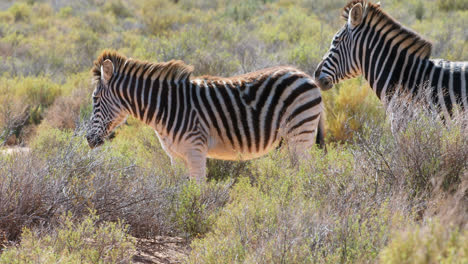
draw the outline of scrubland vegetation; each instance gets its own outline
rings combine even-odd
[[[84,136],[86,124],[92,109],[90,71],[93,61],[104,48],[115,49],[130,57],[154,61],[180,59],[195,66],[195,73],[229,76],[279,64],[294,65],[311,74],[328,48],[332,36],[341,27],[340,10],[347,1],[284,0],[194,1],[124,1],[7,1],[0,1],[0,143],[3,147],[28,146],[31,151],[0,155],[0,263],[99,263],[130,262],[138,239],[162,235],[183,237],[193,249],[184,261],[196,263],[467,263],[468,256],[468,113],[460,113],[452,122],[444,122],[422,105],[410,106],[404,99],[393,107],[392,119],[401,126],[392,132],[388,115],[363,79],[350,80],[323,94],[327,113],[327,151],[311,149],[311,159],[297,162],[284,150],[278,150],[261,159],[245,162],[209,161],[208,183],[200,185],[188,180],[183,168],[172,168],[152,129],[133,119],[116,130],[114,138],[98,149],[89,150]],[[434,42],[433,56],[453,60],[468,60],[468,7],[465,0],[397,1],[381,1],[384,9],[403,24]]]

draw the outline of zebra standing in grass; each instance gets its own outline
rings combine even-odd
[[[180,61],[172,61],[161,63],[152,63],[129,59],[115,52],[104,51],[94,63],[93,79],[96,86],[93,96],[93,111],[87,136],[89,147],[95,147],[102,144],[106,136],[130,114],[151,126],[155,129],[163,148],[172,159],[181,158],[188,167],[190,176],[200,181],[205,175],[207,157],[228,160],[244,160],[260,157],[277,146],[283,138],[296,153],[302,154],[315,143],[319,122],[323,107],[320,90],[314,83],[311,77],[293,67],[280,67],[270,68],[247,74],[228,78],[206,76],[191,78],[193,68]],[[317,139],[323,140],[323,135],[319,131]]]
[[[423,88],[431,88],[430,104],[438,107],[446,118],[450,118],[453,107],[457,104],[463,109],[468,109],[467,95],[468,83],[468,62],[453,62],[429,59],[431,52],[432,45],[417,34],[407,29],[381,10],[380,5],[371,3],[364,0],[355,0],[350,2],[344,7],[342,16],[347,22],[343,27],[334,37],[329,50],[315,72],[315,77],[322,90],[330,89],[335,84],[342,80],[363,75],[381,100],[391,100],[398,88],[416,96]]]

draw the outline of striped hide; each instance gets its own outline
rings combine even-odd
[[[292,67],[274,67],[238,76],[227,78],[208,76],[192,77],[193,68],[180,61],[153,63],[130,59],[115,52],[105,51],[95,62],[93,70],[93,79],[96,86],[93,96],[93,111],[87,136],[90,147],[94,147],[103,143],[106,136],[130,114],[154,128],[164,149],[171,158],[172,163],[176,157],[183,160],[188,167],[190,176],[202,181],[206,173],[206,158],[229,160],[246,160],[260,157],[275,148],[283,138],[300,156],[315,143],[319,122],[323,107],[320,91],[310,76]]]

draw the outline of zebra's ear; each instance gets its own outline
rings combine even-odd
[[[114,66],[112,62],[108,59],[107,59],[102,63],[101,68],[101,78],[103,82],[107,85],[113,74],[114,70]]]
[[[362,21],[363,17],[363,7],[361,3],[357,3],[359,4],[354,5],[350,11],[349,10],[348,23],[351,28],[357,27],[355,26],[359,25]]]

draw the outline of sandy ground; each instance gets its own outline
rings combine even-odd
[[[26,147],[12,147],[10,148],[6,148],[0,149],[0,154],[6,154],[8,155],[17,153],[19,154],[24,153],[28,153],[30,152],[30,148]]]
[[[137,249],[132,259],[132,263],[141,263],[148,264],[152,263],[161,264],[169,264],[182,263],[188,254],[190,249],[185,239],[177,237],[170,237],[158,236],[153,239],[138,239],[137,245]]]

